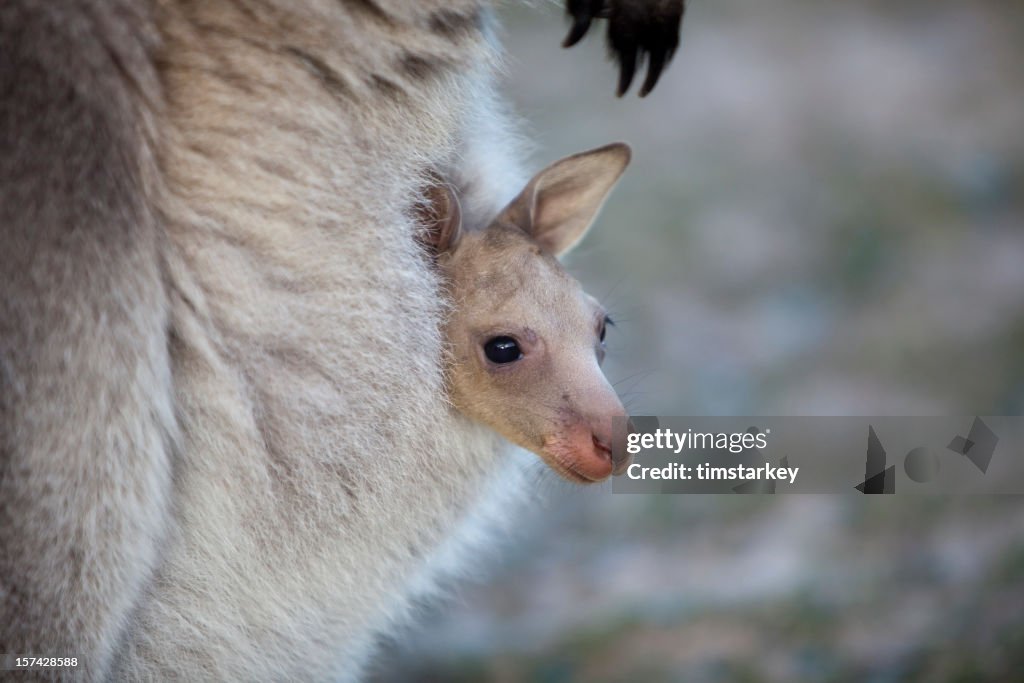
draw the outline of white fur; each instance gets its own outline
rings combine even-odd
[[[217,153],[200,159],[173,145],[167,154],[172,320],[177,340],[172,346],[178,411],[185,439],[175,474],[176,525],[159,569],[116,663],[118,676],[264,680],[357,678],[378,634],[406,616],[412,598],[429,592],[437,572],[456,565],[464,546],[481,538],[474,520],[522,481],[515,469],[496,480],[506,459],[497,436],[457,415],[446,402],[439,325],[445,306],[437,276],[417,245],[409,211],[424,169],[453,169],[464,180],[470,216],[493,216],[521,182],[508,145],[494,143],[510,136],[494,101],[491,67],[494,47],[471,43],[466,67],[445,76],[398,108],[380,96],[358,93],[369,110],[347,117],[317,81],[298,71],[284,75],[292,95],[248,106],[231,92],[202,116],[244,130],[269,116],[300,118],[312,128],[301,135],[267,133],[258,142],[225,137],[192,125],[193,110],[169,113],[181,141],[196,135]],[[267,153],[301,173],[293,184],[259,170],[258,160]],[[358,89],[361,77],[343,57],[326,50],[321,58]],[[362,52],[378,49],[384,73],[398,48],[384,42]],[[186,102],[208,84],[198,82],[180,87]]]
[[[415,206],[429,172],[453,178],[463,192],[468,223],[484,224],[516,193],[526,179],[493,77],[498,58],[488,5],[470,0],[375,0],[391,21],[381,21],[368,2],[212,0],[206,3],[69,0],[67,5],[16,0],[0,11],[0,39],[14,41],[55,78],[54,96],[40,105],[44,143],[15,158],[2,181],[17,194],[24,178],[43,206],[64,202],[35,161],[42,157],[74,178],[61,184],[86,198],[53,223],[55,234],[73,234],[82,244],[42,240],[43,229],[16,232],[12,226],[50,224],[29,213],[34,202],[9,203],[13,255],[31,255],[41,272],[24,281],[0,280],[13,311],[0,327],[0,371],[18,390],[0,412],[0,455],[10,446],[7,487],[23,495],[0,511],[9,522],[0,537],[7,575],[0,577],[0,651],[80,655],[86,663],[74,678],[141,680],[351,680],[359,677],[378,635],[406,618],[414,598],[432,593],[438,574],[460,567],[466,548],[484,542],[524,492],[525,470],[537,462],[452,410],[445,394],[441,325],[447,307],[439,278],[416,241]],[[120,140],[100,172],[64,150],[63,134],[85,142],[100,129],[68,126],[84,110]],[[81,572],[61,563],[85,551]],[[93,220],[87,210],[99,202],[108,212]],[[39,560],[32,538],[53,552]],[[83,82],[70,99],[60,87]]]

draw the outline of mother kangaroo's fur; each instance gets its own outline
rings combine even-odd
[[[452,412],[445,400],[440,324],[445,313],[438,278],[417,243],[414,217],[425,179],[438,171],[461,189],[465,222],[478,225],[492,217],[524,183],[492,81],[496,55],[489,3],[476,0],[60,0],[8,0],[0,6],[0,652],[79,656],[79,668],[50,674],[84,679],[311,680],[358,678],[376,635],[400,618],[474,528],[470,522],[520,492],[528,458],[507,450],[497,436]]]
[[[414,207],[426,172],[441,169],[466,191],[469,220],[485,221],[507,201],[524,180],[502,145],[482,144],[482,139],[508,139],[491,83],[496,50],[489,36],[490,9],[473,0],[408,2],[313,0],[298,2],[83,0],[49,3],[15,0],[0,7],[0,383],[0,652],[80,656],[80,678],[315,679],[357,677],[376,633],[400,616],[457,539],[470,509],[516,487],[522,469],[506,466],[496,437],[447,409],[442,375],[439,284],[415,240]]]

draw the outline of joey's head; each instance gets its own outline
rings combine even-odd
[[[581,483],[600,481],[623,470],[628,462],[612,462],[612,419],[627,414],[601,369],[609,318],[603,307],[562,268],[558,259],[584,236],[604,201],[631,159],[626,144],[615,144],[562,159],[537,174],[492,223],[482,230],[463,230],[455,197],[448,192],[436,214],[444,217],[432,224],[426,238],[446,279],[454,305],[445,330],[452,358],[448,376],[451,402],[461,413],[494,429],[511,442],[535,452],[562,477]]]

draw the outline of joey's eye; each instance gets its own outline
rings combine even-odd
[[[606,334],[608,326],[614,326],[615,323],[613,321],[609,316],[606,316],[603,321],[601,327],[599,335],[599,339],[601,343],[605,343]]]
[[[499,336],[491,339],[484,344],[484,351],[487,358],[492,362],[498,364],[507,364],[521,359],[523,355],[518,343],[512,338],[507,336]]]

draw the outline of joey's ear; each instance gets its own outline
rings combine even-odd
[[[456,248],[462,233],[462,217],[460,203],[452,188],[443,182],[430,187],[426,194],[427,203],[421,210],[423,225],[421,240],[435,255],[452,251]]]
[[[624,143],[614,143],[603,147],[573,155],[557,161],[537,174],[509,207],[509,217],[536,240],[549,253],[559,257],[570,250],[586,233],[604,202],[630,161],[632,149]]]

